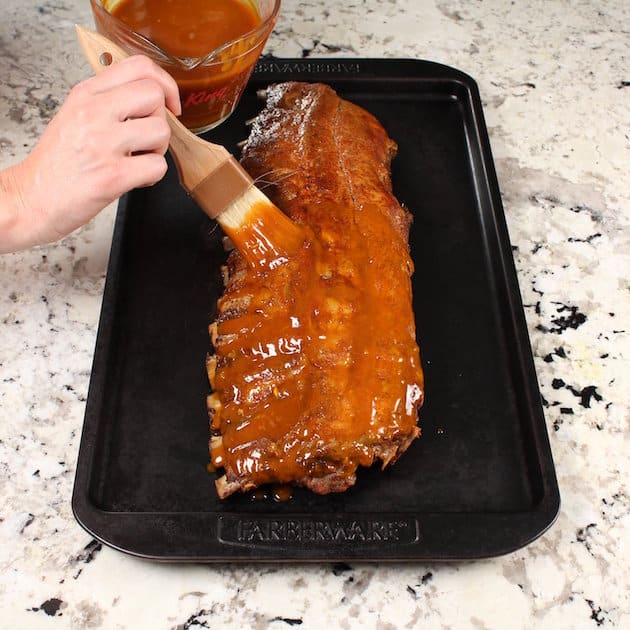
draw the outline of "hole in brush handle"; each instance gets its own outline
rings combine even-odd
[[[110,66],[113,62],[113,57],[111,53],[107,52],[103,52],[99,57],[99,61],[100,65],[105,66]]]

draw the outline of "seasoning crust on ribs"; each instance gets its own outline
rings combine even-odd
[[[327,85],[290,82],[266,89],[266,107],[254,121],[241,161],[252,177],[277,182],[264,190],[269,199],[305,230],[306,240],[301,249],[282,264],[261,270],[248,265],[238,251],[231,252],[225,270],[226,289],[218,304],[218,320],[210,327],[214,349],[207,366],[213,392],[208,401],[212,434],[210,446],[213,465],[226,471],[216,483],[220,498],[270,483],[304,486],[317,493],[342,492],[355,483],[357,468],[380,461],[383,467],[395,461],[418,435],[417,412],[423,401],[423,378],[415,332],[410,279],[413,269],[407,242],[411,217],[391,193],[390,164],[397,147],[373,115],[340,97]]]

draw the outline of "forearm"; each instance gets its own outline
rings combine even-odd
[[[37,234],[38,230],[33,219],[32,211],[25,202],[23,194],[23,164],[17,164],[0,172],[0,254],[27,248],[38,243]]]

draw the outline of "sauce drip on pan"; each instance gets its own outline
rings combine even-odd
[[[293,488],[289,485],[280,485],[273,488],[273,497],[274,501],[279,502],[287,502],[292,498],[293,494]]]

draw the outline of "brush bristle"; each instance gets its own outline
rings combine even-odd
[[[305,242],[306,234],[303,227],[293,222],[258,189],[253,186],[235,200],[217,219],[242,255],[254,266],[271,269],[288,261],[288,257],[298,250]]]
[[[256,186],[251,186],[246,192],[233,201],[231,205],[218,217],[218,220],[224,228],[238,229],[245,224],[248,212],[257,204],[262,203],[272,205],[269,200]]]

